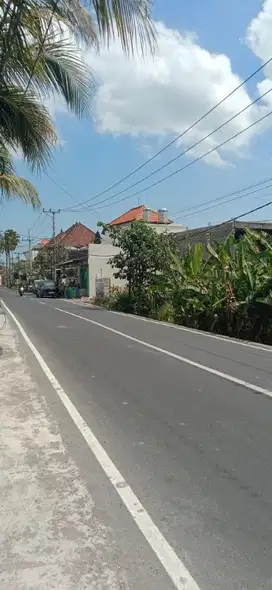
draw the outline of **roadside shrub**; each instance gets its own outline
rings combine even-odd
[[[118,311],[126,313],[134,313],[134,310],[133,303],[129,294],[126,290],[121,291],[119,290],[120,291],[114,293],[111,298],[110,301],[110,308],[115,310]]]
[[[156,309],[151,315],[152,318],[161,321],[165,322],[174,323],[174,310],[173,306],[171,302],[165,302],[161,307]]]
[[[92,300],[93,304],[99,306],[99,307],[110,308],[110,298],[109,296],[105,297],[101,296],[97,296]]]

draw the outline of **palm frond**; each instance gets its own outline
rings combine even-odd
[[[97,21],[100,39],[101,38],[109,44],[109,40],[119,36],[123,50],[128,54],[133,52],[139,48],[143,54],[147,48],[153,53],[156,46],[156,35],[154,26],[151,15],[152,4],[151,0],[90,0],[90,8],[94,10]]]
[[[51,148],[57,143],[57,137],[53,123],[47,110],[35,96],[29,92],[26,93],[18,87],[2,87],[0,89],[0,136],[3,142],[15,150],[21,148],[24,157],[29,165],[33,168],[40,169],[46,165],[50,159],[51,153]]]
[[[15,173],[12,160],[11,155],[6,146],[0,141],[0,174],[11,174],[11,175]]]
[[[70,109],[78,116],[90,113],[91,103],[95,88],[95,85],[91,70],[83,61],[81,56],[77,48],[69,43],[62,41],[58,42],[45,44],[43,53],[38,60],[38,68],[41,73],[40,78],[43,76],[43,82],[49,92],[55,91],[55,93],[62,95]]]
[[[62,28],[63,23],[75,37],[79,41],[83,41],[87,46],[91,46],[97,49],[99,48],[98,29],[91,12],[86,9],[78,0],[59,0],[55,11],[56,19]],[[52,11],[55,6],[55,0],[46,0],[46,8]]]
[[[21,177],[11,174],[0,174],[0,190],[4,199],[9,200],[13,199],[18,198],[27,204],[31,204],[34,209],[40,207],[41,203],[36,189],[29,181]]]

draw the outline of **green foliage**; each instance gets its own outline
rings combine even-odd
[[[20,236],[16,231],[12,229],[7,229],[4,233],[0,238],[0,252],[5,253],[6,261],[6,268],[7,274],[6,276],[7,280],[9,286],[11,282],[11,254],[17,247],[20,242]]]
[[[32,271],[33,277],[37,278],[47,278],[51,277],[52,273],[53,263],[53,258],[52,251],[45,247],[44,246],[37,254],[33,262],[32,267]]]
[[[9,255],[10,253],[16,249],[20,241],[20,237],[18,233],[13,229],[9,229],[4,232],[4,233],[0,239],[0,251],[5,253]]]
[[[0,143],[0,190],[3,198],[7,200],[18,198],[27,204],[31,204],[34,209],[40,205],[40,202],[37,191],[33,185],[27,180],[21,177],[17,176],[14,168],[10,154],[4,145]]]
[[[53,247],[49,248],[45,246],[38,252],[33,262],[32,268],[33,276],[36,278],[48,278],[52,277],[53,273]],[[65,262],[70,257],[66,249],[57,245],[56,248],[56,260],[57,264],[61,262]]]
[[[112,240],[114,246],[120,248],[120,252],[111,259],[110,264],[115,270],[114,276],[127,282],[129,296],[134,313],[139,314],[147,314],[151,312],[152,305],[156,305],[156,301],[159,297],[161,289],[161,284],[165,282],[166,271],[169,274],[169,265],[171,265],[171,257],[172,251],[170,247],[171,243],[169,237],[163,234],[159,234],[145,223],[140,221],[135,221],[129,229],[111,228],[109,234]],[[153,303],[150,295],[151,291],[153,294]]]
[[[118,311],[126,313],[133,313],[133,302],[131,296],[127,290],[123,290],[112,288],[109,295],[108,300],[108,308]]]
[[[6,199],[17,197],[34,206],[40,205],[37,193],[29,181],[17,177],[12,167],[11,154],[18,151],[32,170],[40,170],[49,164],[58,139],[55,124],[46,105],[51,98],[58,95],[72,112],[81,117],[90,113],[92,99],[95,89],[93,74],[83,57],[82,49],[90,47],[98,50],[101,43],[118,36],[125,52],[129,53],[137,47],[153,50],[155,45],[155,35],[151,17],[151,0],[94,0],[84,3],[79,0],[15,0],[2,2],[0,13],[0,189]]]
[[[177,251],[174,242],[164,234],[158,234],[146,224],[136,221],[130,229],[123,230],[119,229],[109,230],[114,243],[121,251],[112,259],[111,264],[115,270],[115,276],[127,281],[127,289],[122,293],[110,298],[107,303],[109,307],[140,314],[162,320],[236,337],[266,342],[272,344],[272,243],[269,235],[246,230],[244,236],[236,241],[234,233],[230,234],[223,243],[212,243],[207,246],[208,257],[204,255],[204,246],[199,243],[192,246],[183,257]]]

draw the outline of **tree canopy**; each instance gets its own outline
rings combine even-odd
[[[113,290],[107,304],[113,308],[139,314],[196,328],[242,338],[272,343],[272,241],[270,236],[262,232],[256,232],[246,229],[243,236],[237,237],[233,231],[222,243],[211,242],[204,246],[201,242],[188,247],[186,252],[179,252],[171,236],[157,233],[154,229],[143,222],[135,222],[129,229],[112,228],[108,230],[113,242],[121,250],[112,259],[110,263],[114,269],[114,276],[125,281],[127,287],[121,292]]]
[[[12,164],[12,152],[19,152],[31,169],[39,171],[48,165],[58,140],[55,124],[46,105],[49,98],[55,95],[61,96],[69,109],[80,117],[91,114],[91,102],[95,89],[94,74],[84,60],[81,46],[93,47],[98,50],[102,42],[108,43],[111,38],[119,37],[125,52],[130,53],[137,49],[153,51],[155,44],[155,34],[151,16],[151,0],[91,0],[86,4],[76,0],[5,0],[1,4],[0,17],[0,174],[0,187],[3,196],[7,199],[17,197],[34,206],[40,205],[37,192],[30,182],[24,179],[18,179]]]

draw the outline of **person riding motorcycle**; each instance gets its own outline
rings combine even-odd
[[[24,288],[22,282],[19,286],[19,290],[17,291],[19,291],[19,295],[22,296],[24,292]]]

